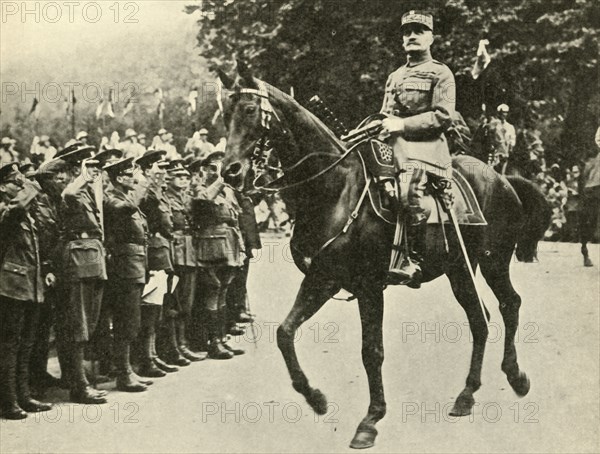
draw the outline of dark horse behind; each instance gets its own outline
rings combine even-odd
[[[252,189],[257,161],[262,159],[267,138],[283,170],[286,189],[281,190],[282,197],[295,214],[295,225],[291,245],[294,261],[305,276],[291,311],[277,331],[277,341],[287,366],[294,389],[303,395],[316,413],[323,414],[328,410],[324,393],[310,385],[296,355],[294,341],[295,331],[342,288],[357,296],[362,328],[362,358],[369,382],[370,402],[367,413],[358,426],[350,447],[365,448],[373,445],[377,434],[376,424],[387,413],[381,371],[384,356],[382,335],[383,293],[395,226],[383,223],[369,203],[358,204],[366,179],[359,157],[354,153],[332,166],[346,151],[346,146],[316,117],[283,92],[253,77],[246,65],[238,64],[238,73],[234,80],[220,71],[220,78],[229,95],[223,98],[224,118],[229,132],[223,173],[241,173],[245,189]],[[524,259],[531,258],[550,218],[543,196],[524,179],[507,180],[473,157],[462,156],[454,159],[454,169],[462,172],[471,185],[488,222],[488,226],[471,226],[461,229],[474,270],[477,266],[498,299],[506,330],[502,368],[517,395],[525,396],[530,388],[529,379],[519,366],[514,342],[519,320],[520,297],[511,284],[509,267],[514,250]],[[464,388],[455,401],[451,415],[470,415],[474,402],[473,394],[481,387],[481,370],[488,329],[476,291],[473,286],[454,231],[448,226],[449,250],[438,246],[442,238],[440,225],[428,225],[428,246],[424,258],[425,282],[445,274],[458,301],[466,313],[474,341],[470,368]],[[350,213],[360,204],[360,208],[354,217]]]

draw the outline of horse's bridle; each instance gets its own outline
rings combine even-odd
[[[272,158],[274,149],[272,145],[271,130],[271,122],[274,117],[280,126],[283,134],[287,133],[269,99],[269,94],[263,81],[255,80],[259,88],[240,88],[230,95],[231,98],[245,93],[260,97],[261,124],[262,132],[259,138],[252,142],[247,149],[254,148],[250,157],[250,161],[254,175],[251,191],[277,192],[297,187],[316,179],[335,167],[355,149],[358,143],[351,147],[334,162],[315,174],[304,179],[281,187],[269,187],[282,180],[284,176],[289,176],[292,171],[309,158],[325,154],[317,152],[310,153],[288,168],[283,168],[280,159],[277,159],[277,166],[273,166],[268,163]],[[257,186],[257,181],[268,172],[274,172],[278,174],[276,179],[262,186]],[[339,156],[327,153],[326,155]]]

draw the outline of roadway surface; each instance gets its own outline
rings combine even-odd
[[[471,416],[458,419],[447,416],[453,401],[464,385],[472,348],[466,318],[443,277],[417,291],[400,287],[386,290],[384,333],[386,357],[383,368],[388,414],[378,425],[379,433],[373,452],[600,452],[599,437],[599,247],[591,245],[595,268],[584,268],[576,244],[541,243],[538,264],[512,264],[513,283],[523,299],[517,347],[521,366],[531,378],[531,392],[522,399],[516,397],[500,369],[503,347],[503,333],[497,302],[484,283],[484,298],[491,312],[492,320],[480,391],[475,396],[477,403]],[[269,237],[259,260],[251,266],[249,287],[253,310],[258,316],[255,326],[256,343],[249,334],[234,340],[248,352],[229,361],[202,361],[156,381],[148,392],[137,394],[110,392],[108,405],[88,406],[61,403],[67,391],[55,391],[48,397],[57,404],[51,412],[34,415],[23,421],[0,421],[0,452],[34,452],[349,452],[348,444],[369,403],[366,377],[361,360],[360,324],[356,302],[332,301],[302,327],[296,343],[299,359],[311,382],[328,396],[330,406],[328,415],[317,417],[293,389],[275,340],[275,329],[289,311],[302,277],[289,258],[288,238]]]

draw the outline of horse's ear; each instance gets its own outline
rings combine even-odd
[[[247,65],[243,60],[239,59],[237,59],[237,69],[238,73],[242,79],[243,80],[250,86],[255,86],[255,84],[254,79],[250,70]]]
[[[219,68],[216,69],[217,74],[223,85],[226,89],[230,89],[232,88],[234,84],[234,80],[227,75],[224,71]]]

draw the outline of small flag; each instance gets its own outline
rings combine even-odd
[[[75,97],[74,90],[72,87],[68,98],[65,98],[66,108],[66,117],[69,118],[70,114],[75,111],[74,110],[74,105],[75,105],[77,101]]]
[[[479,41],[476,60],[473,68],[471,74],[475,81],[487,67],[491,60],[491,58],[486,49],[486,45],[490,45],[488,39],[484,39]]]
[[[31,117],[32,113],[37,120],[39,113],[38,106],[39,102],[37,98],[34,97],[32,105],[29,114]]]
[[[133,96],[130,96],[126,101],[124,107],[124,109],[122,115],[123,118],[132,110],[133,106],[133,102],[132,100]]]
[[[113,118],[115,117],[113,110],[112,102],[113,96],[113,89],[110,88],[108,98],[101,101],[96,111],[96,118],[99,119],[107,116]]]
[[[197,88],[193,88],[190,92],[188,96],[188,108],[187,112],[188,116],[190,116],[194,113],[196,112],[197,106],[198,91]]]

